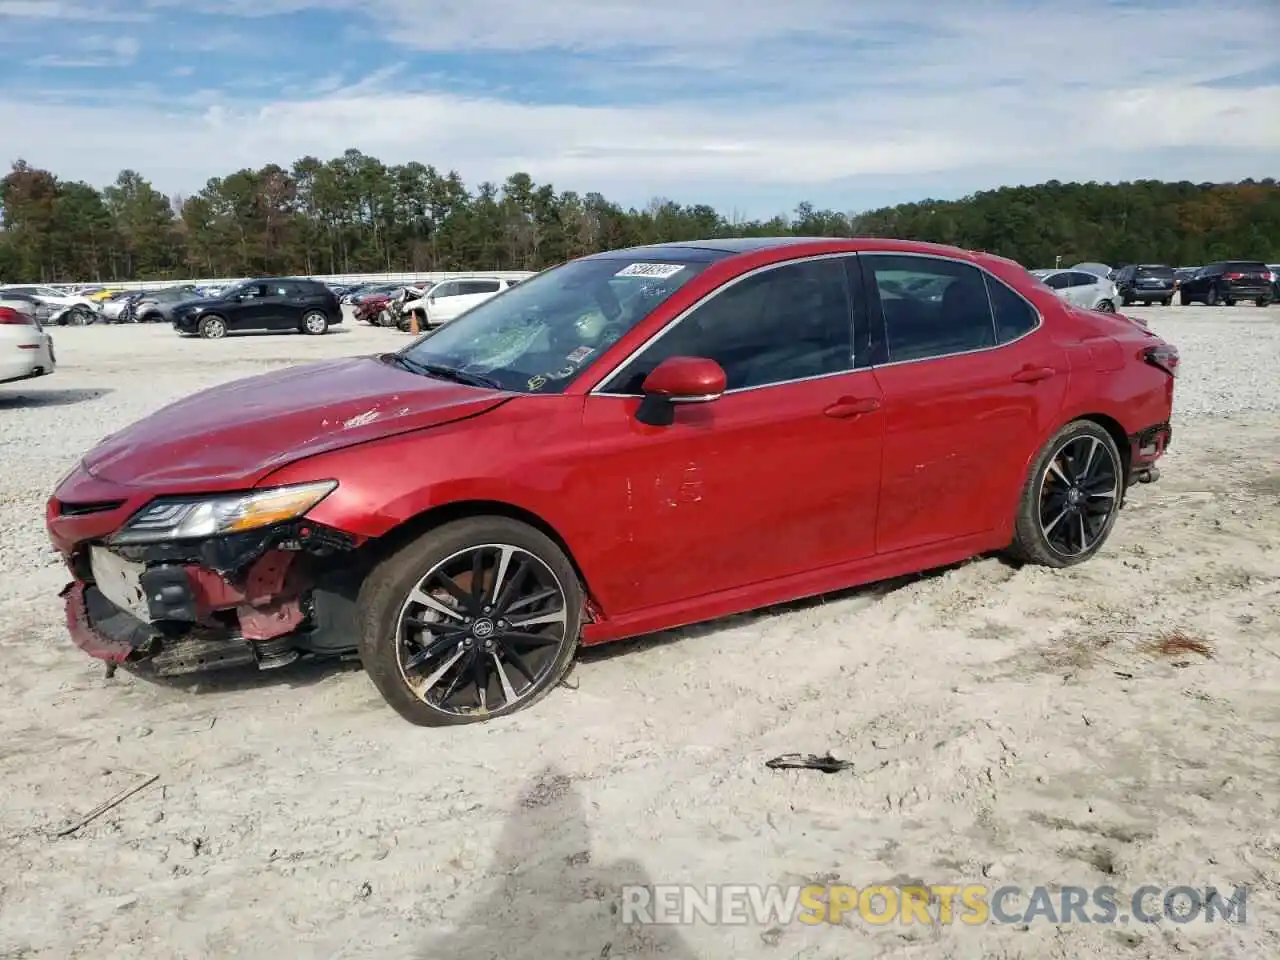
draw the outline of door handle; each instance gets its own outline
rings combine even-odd
[[[1051,367],[1038,367],[1027,365],[1013,375],[1012,379],[1016,382],[1025,383],[1035,383],[1049,378],[1056,375],[1057,371]]]
[[[876,398],[866,398],[842,397],[823,411],[826,415],[835,418],[851,418],[875,411],[880,408],[880,401]]]

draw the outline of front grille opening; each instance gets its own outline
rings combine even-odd
[[[110,500],[106,501],[84,502],[74,502],[58,501],[59,515],[71,517],[87,515],[111,511],[123,506],[125,500]]]

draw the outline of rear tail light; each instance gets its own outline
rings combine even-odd
[[[6,325],[37,326],[35,319],[27,314],[8,307],[0,307],[0,325]]]
[[[1175,347],[1169,344],[1161,344],[1146,348],[1143,353],[1143,357],[1146,362],[1162,370],[1173,377],[1177,376],[1180,359],[1178,351]]]
[[[1230,280],[1236,280],[1243,279],[1246,275],[1240,272],[1232,272],[1224,274],[1224,278]]]

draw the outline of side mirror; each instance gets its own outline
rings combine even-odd
[[[700,357],[676,356],[662,361],[644,380],[641,387],[644,397],[637,415],[641,421],[655,425],[668,425],[674,420],[674,404],[711,402],[722,396],[726,387],[726,373],[715,360]]]

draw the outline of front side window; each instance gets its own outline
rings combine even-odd
[[[1069,284],[1068,279],[1068,275],[1063,273],[1049,275],[1043,279],[1044,284],[1054,290],[1064,290]]]
[[[431,299],[438,300],[460,295],[460,285],[456,282],[446,282],[440,284],[431,291]]]
[[[503,389],[535,393],[559,393],[572,383],[600,354],[648,316],[709,264],[646,262],[621,258],[594,258],[570,262],[541,273],[500,296],[483,301],[453,321],[425,335],[393,358],[407,368],[429,375],[452,375]]]
[[[827,258],[773,267],[733,283],[694,310],[605,384],[604,392],[639,396],[644,379],[663,361],[673,356],[692,356],[713,359],[726,371],[726,390],[758,387],[849,371],[853,369],[851,317],[844,258]]]
[[[945,356],[994,346],[996,342],[995,325],[983,272],[972,265],[953,261],[907,255],[888,255],[874,254],[861,258],[874,277],[885,326],[889,363]]]
[[[459,284],[461,295],[469,295],[495,293],[499,291],[500,285],[497,280],[479,280],[477,281],[466,281]]]

